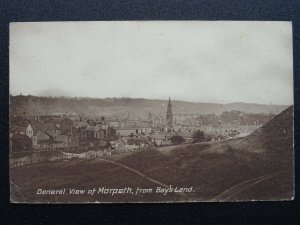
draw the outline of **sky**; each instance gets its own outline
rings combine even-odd
[[[288,105],[293,103],[292,26],[291,22],[259,22],[217,21],[213,22],[205,21],[122,21],[100,22],[34,22],[10,23],[10,94],[15,95],[21,94],[26,95],[51,96],[84,97],[104,98],[109,97],[122,97],[156,99],[168,99],[169,95],[173,99],[195,102],[228,103],[235,102],[241,102]]]

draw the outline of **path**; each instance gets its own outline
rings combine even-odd
[[[147,175],[135,169],[123,164],[113,161],[101,158],[96,158],[102,161],[110,163],[126,169],[147,180],[153,183],[157,184],[162,187],[169,188],[170,186],[171,185],[167,185],[150,177]],[[176,194],[180,196],[186,198],[184,199],[188,199],[188,196],[184,193],[176,192],[173,193]]]
[[[229,188],[222,192],[214,198],[209,201],[226,201],[230,200],[230,199],[243,191],[244,191],[264,181],[272,178],[277,176],[281,174],[283,172],[275,172],[277,173],[273,173],[258,177],[247,180],[243,182],[237,184]]]

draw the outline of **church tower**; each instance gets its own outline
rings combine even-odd
[[[167,109],[166,118],[166,129],[168,129],[172,128],[173,119],[172,106],[170,96],[169,98]]]

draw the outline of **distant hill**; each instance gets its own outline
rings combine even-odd
[[[144,117],[148,115],[149,112],[157,115],[160,114],[164,115],[166,111],[167,100],[156,100],[136,98],[137,99],[127,98],[107,98],[103,99],[87,98],[44,97],[31,96],[10,96],[10,109],[13,114],[38,113],[70,112],[90,114],[115,115],[125,115],[129,114],[133,116]],[[203,114],[207,114],[212,113],[219,114],[225,111],[237,110],[247,113],[267,113],[278,114],[288,106],[281,105],[269,105],[246,103],[233,103],[227,104],[205,103],[198,103],[172,100],[173,110],[174,114],[188,113]]]

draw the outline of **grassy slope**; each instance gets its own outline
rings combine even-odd
[[[240,188],[245,190],[231,197],[230,200],[245,199],[290,199],[293,195],[293,107],[289,107],[261,128],[248,137],[219,143],[209,144],[202,144],[186,147],[172,151],[167,154],[160,152],[140,152],[120,160],[122,163],[141,170],[155,178],[163,181],[168,184],[183,186],[189,184],[197,188],[193,198],[196,199],[208,200],[215,197],[224,190],[236,184],[261,176],[271,174],[279,174],[252,186]]]
[[[275,117],[267,123],[262,127],[258,129],[251,135],[246,137],[240,141],[236,142],[234,147],[237,149],[244,150],[252,152],[254,151],[271,155],[287,155],[293,153],[293,107],[291,106]]]
[[[52,203],[59,202],[93,202],[97,201],[104,202],[118,202],[135,201],[133,202],[148,201],[179,200],[179,197],[174,195],[170,196],[166,199],[160,195],[150,194],[143,194],[133,195],[129,194],[110,196],[112,195],[96,195],[92,196],[88,195],[36,195],[37,189],[61,189],[66,188],[68,193],[68,188],[89,189],[101,187],[110,188],[138,187],[145,188],[154,188],[158,186],[140,177],[133,175],[132,173],[121,168],[105,162],[81,160],[73,160],[75,161],[61,162],[50,162],[42,164],[42,163],[21,168],[15,168],[11,170],[11,180],[20,187],[21,195],[14,184],[11,189],[12,195],[12,200],[18,202],[48,202]]]
[[[160,180],[167,184],[178,186],[183,186],[193,185],[195,188],[195,192],[191,194],[192,199],[197,200],[210,200],[218,196],[218,194],[234,185],[250,179],[277,172],[283,169],[278,167],[268,158],[252,153],[238,152],[232,149],[230,142],[210,146],[206,145],[191,146],[186,149],[181,149],[175,150],[168,155],[156,151],[150,152],[140,152],[118,161],[151,175],[155,179]],[[256,198],[261,199],[281,198],[280,199],[290,198],[292,185],[291,170],[281,175],[281,179],[270,182],[261,189],[256,191],[254,195],[247,191],[248,195],[245,193],[241,199],[247,200]],[[278,192],[278,186],[287,185],[281,192]],[[235,200],[239,198],[233,197],[229,200]]]

